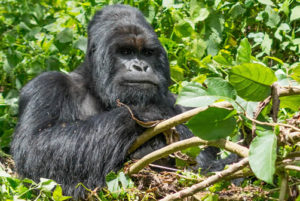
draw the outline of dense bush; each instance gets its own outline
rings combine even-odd
[[[11,138],[17,119],[18,97],[19,90],[32,78],[45,71],[56,71],[69,72],[76,68],[83,60],[87,42],[86,33],[87,23],[95,11],[108,4],[121,3],[129,4],[138,8],[142,11],[157,33],[161,42],[168,52],[173,83],[169,90],[175,93],[179,93],[178,102],[183,105],[197,107],[206,106],[218,100],[226,100],[233,103],[235,110],[231,111],[218,109],[212,109],[195,117],[188,124],[195,134],[206,140],[226,137],[232,139],[238,134],[242,133],[248,139],[254,124],[246,116],[268,122],[272,122],[270,116],[271,104],[263,108],[261,113],[255,117],[259,103],[271,94],[271,85],[276,81],[281,86],[299,86],[300,78],[300,65],[299,61],[300,49],[300,6],[299,1],[286,0],[282,1],[261,0],[231,1],[211,0],[200,1],[194,0],[179,1],[169,0],[135,0],[115,1],[89,0],[85,1],[67,0],[4,0],[0,5],[0,127],[0,140],[1,152],[4,158],[8,154]],[[275,161],[291,152],[299,152],[299,140],[295,144],[287,143],[277,145],[277,141],[282,134],[279,126],[271,127],[257,127],[257,135],[250,147],[250,165],[255,175],[260,179],[271,184],[279,185],[281,180],[272,181],[275,173]],[[27,199],[45,199],[64,200],[61,194],[61,190],[58,185],[53,194],[46,190],[37,193],[32,189],[46,189],[52,182],[43,180],[40,184],[36,184],[29,180],[20,181],[0,171],[0,183],[2,187],[0,194],[0,200]],[[295,94],[280,97],[280,107],[278,115],[278,122],[287,123],[287,119],[296,119],[294,125],[299,127],[299,116],[295,117],[299,111],[300,103],[300,94]],[[216,129],[216,125],[209,125],[206,121],[214,122],[217,116],[220,123],[217,128],[224,131],[215,136],[206,134]],[[299,183],[299,174],[295,171],[289,171],[290,181],[294,186]],[[262,151],[270,155],[256,155]],[[261,164],[254,164],[256,160]],[[276,192],[274,196],[278,198]]]

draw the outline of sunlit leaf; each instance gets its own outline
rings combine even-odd
[[[68,28],[65,29],[57,35],[57,40],[62,43],[64,43],[71,42],[73,38],[73,34],[72,29]]]
[[[249,43],[247,38],[245,38],[241,41],[240,45],[237,50],[237,57],[236,59],[238,63],[247,63],[251,61],[251,47],[250,43]]]
[[[276,156],[277,143],[277,139],[275,134],[271,131],[267,131],[263,133],[262,133],[253,139],[253,140],[250,146],[249,156],[249,160],[250,166],[255,175],[260,179],[268,183],[273,184],[273,176],[275,172],[275,163],[277,155]]]
[[[291,10],[290,22],[291,21],[292,21],[296,20],[300,18],[300,6],[297,6]]]
[[[207,86],[207,88],[204,87],[200,84],[195,82],[191,82],[187,84],[187,85],[183,87],[178,96],[176,104],[180,104],[186,106],[195,107],[206,106],[220,99],[230,99],[234,100],[236,97],[236,93],[232,86],[226,81],[222,79],[218,78],[208,78],[205,82]]]
[[[266,5],[274,6],[274,3],[270,0],[258,0],[258,2],[259,2]]]
[[[293,110],[294,111],[299,111],[300,109],[300,95],[291,95],[293,96],[288,96],[280,97],[280,107],[283,108],[289,108]]]
[[[234,86],[239,96],[240,96],[246,100],[251,101],[261,101],[270,95],[272,83],[276,81],[277,79],[274,73],[271,69],[260,64],[252,63],[247,63],[233,67],[230,71],[229,78],[230,83]]]

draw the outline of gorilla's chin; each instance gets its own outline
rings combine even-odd
[[[158,90],[157,86],[152,83],[139,83],[127,82],[122,85],[117,89],[119,93],[117,93],[118,95],[118,99],[122,102],[126,104],[135,105],[144,105],[154,101],[154,98],[158,96]]]

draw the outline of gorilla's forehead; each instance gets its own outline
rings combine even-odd
[[[118,46],[133,46],[137,48],[138,49],[140,49],[144,47],[150,47],[155,48],[156,44],[158,47],[158,43],[156,35],[150,33],[144,28],[137,25],[121,25],[123,26],[118,26],[113,29],[112,32],[111,38],[118,42]]]

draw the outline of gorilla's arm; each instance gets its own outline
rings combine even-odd
[[[131,118],[127,109],[123,107],[113,109],[108,112],[104,112],[90,117],[85,120],[77,120],[78,112],[78,102],[80,94],[76,94],[71,84],[66,75],[59,73],[52,72],[45,73],[36,78],[24,87],[20,96],[20,119],[15,134],[12,147],[17,170],[22,176],[32,178],[37,181],[42,177],[51,178],[63,185],[63,188],[68,195],[78,195],[83,196],[83,189],[79,187],[76,191],[75,187],[79,182],[83,182],[87,187],[92,189],[98,186],[104,185],[104,180],[105,176],[109,171],[119,169],[124,162],[127,150],[135,139],[137,135],[143,131]]]

